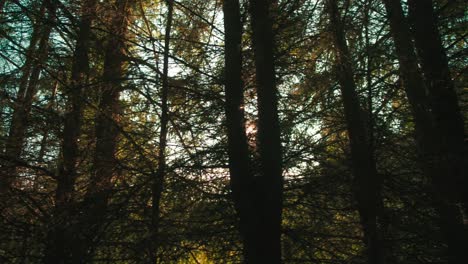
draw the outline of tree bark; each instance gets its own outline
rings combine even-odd
[[[169,81],[168,77],[169,63],[170,40],[173,17],[173,7],[174,3],[173,0],[166,0],[166,4],[168,10],[164,41],[163,67],[161,99],[161,124],[158,149],[158,166],[152,182],[152,225],[150,246],[151,244],[150,253],[150,263],[157,263],[157,252],[160,240],[158,235],[159,231],[160,213],[160,205],[161,197],[164,186],[164,182],[166,171],[166,157],[165,153],[167,144],[167,139],[169,115],[168,101]]]
[[[390,27],[400,65],[400,74],[415,121],[415,133],[420,161],[425,177],[432,181],[434,206],[439,215],[439,224],[448,246],[449,263],[468,263],[467,252],[468,248],[467,233],[463,225],[463,218],[456,204],[462,197],[462,191],[458,186],[465,186],[462,173],[463,167],[463,121],[459,112],[456,96],[451,81],[446,60],[434,22],[432,25],[423,24],[427,18],[415,17],[414,3],[410,3],[410,14],[413,13],[413,20],[418,20],[419,27],[424,26],[424,36],[421,31],[415,34],[417,47],[421,58],[426,80],[425,82],[417,64],[417,59],[412,42],[410,29],[405,17],[399,0],[384,0],[385,5],[390,23]],[[427,5],[428,1],[418,1],[417,6],[421,5]],[[433,15],[425,12],[430,21],[434,21]],[[445,64],[447,68],[438,70],[434,69]],[[437,77],[443,79],[443,81],[437,81]],[[453,138],[450,138],[449,132],[453,134]],[[429,49],[433,52],[428,56]],[[421,43],[426,40],[431,43]],[[442,120],[449,117],[450,114],[450,120]],[[447,131],[447,127],[454,130]],[[458,146],[454,145],[458,139]],[[428,95],[425,93],[428,88]]]
[[[415,54],[408,25],[401,6],[400,0],[384,0],[388,18],[390,23],[390,29],[395,45],[396,52],[400,66],[400,75],[403,82],[403,86],[407,95],[411,109],[415,119],[416,133],[416,139],[419,147],[424,148],[429,143],[433,140],[429,135],[433,129],[433,124],[428,106],[428,101],[422,76],[417,63],[416,54]],[[423,148],[419,152],[426,152]]]
[[[252,27],[252,41],[254,50],[258,111],[258,145],[261,170],[259,175],[254,178],[254,187],[255,195],[254,204],[258,215],[256,256],[260,263],[281,263],[281,225],[283,186],[282,169],[282,156],[280,132],[278,113],[278,105],[275,70],[273,25],[272,10],[276,7],[273,1],[267,0],[250,0],[250,12]]]
[[[102,84],[100,88],[100,101],[95,120],[95,128],[96,144],[93,162],[93,170],[83,203],[83,207],[85,212],[74,232],[76,236],[72,255],[73,263],[89,263],[98,242],[97,238],[101,234],[107,212],[108,203],[113,187],[112,179],[116,176],[117,163],[115,155],[119,133],[120,114],[120,103],[119,98],[125,73],[126,40],[131,11],[134,4],[133,0],[116,1],[109,11],[110,17],[108,24],[108,39],[105,51],[104,66],[102,80]]]
[[[376,165],[373,155],[369,147],[370,144],[363,117],[361,115],[361,108],[358,97],[356,85],[354,79],[351,56],[349,52],[345,37],[345,33],[336,0],[328,0],[327,7],[330,18],[330,25],[333,35],[336,60],[336,72],[341,91],[343,102],[348,135],[350,143],[352,170],[354,178],[354,194],[356,198],[359,213],[364,232],[365,243],[367,247],[367,253],[368,263],[385,263],[385,255],[383,231],[380,229],[383,211],[383,204],[381,194],[382,180],[377,172]]]
[[[36,94],[40,73],[46,62],[48,51],[49,37],[56,19],[56,7],[54,2],[49,0],[44,0],[41,8],[41,12],[47,11],[47,17],[44,23],[42,30],[37,21],[32,34],[29,48],[26,54],[26,61],[23,67],[23,74],[20,81],[18,93],[16,101],[14,105],[14,110],[7,140],[5,147],[5,154],[9,160],[2,167],[2,176],[0,179],[0,195],[5,194],[10,188],[16,177],[17,162],[20,158],[23,148],[26,131],[34,98]]]
[[[451,77],[446,54],[437,26],[437,18],[433,11],[432,1],[428,0],[408,0],[409,10],[409,19],[412,25],[417,52],[421,61],[422,69],[425,79],[425,83],[428,90],[429,102],[434,120],[434,126],[439,135],[439,139],[436,143],[438,147],[437,151],[440,155],[435,162],[437,162],[441,169],[439,176],[433,180],[438,187],[443,196],[448,197],[452,200],[462,203],[465,211],[468,215],[468,191],[466,187],[468,183],[468,177],[466,173],[467,156],[466,145],[464,141],[464,122],[462,113],[461,113],[456,92]]]
[[[243,243],[243,253],[244,263],[260,263],[261,259],[256,255],[257,249],[257,240],[256,227],[259,223],[256,211],[253,205],[254,198],[253,193],[253,173],[251,167],[251,161],[249,156],[248,141],[246,134],[244,110],[244,89],[242,79],[242,58],[241,45],[242,29],[239,0],[225,0],[223,3],[225,36],[225,73],[224,77],[225,85],[225,102],[226,124],[228,140],[228,154],[229,160],[230,182],[234,203],[239,219],[240,231]]]
[[[62,142],[61,159],[57,176],[57,186],[55,196],[55,207],[49,230],[43,263],[66,263],[71,260],[72,247],[73,247],[70,221],[73,216],[70,210],[73,205],[73,194],[75,182],[77,175],[77,165],[79,153],[79,149],[78,140],[81,132],[81,128],[83,107],[83,89],[86,87],[89,70],[88,50],[91,33],[91,25],[93,18],[97,0],[83,0],[81,8],[81,14],[73,60],[70,84],[66,87],[67,103],[67,110],[64,120],[65,119]]]
[[[112,18],[109,22],[110,30],[108,37],[108,42],[105,53],[104,70],[102,79],[103,83],[101,87],[101,97],[95,122],[96,140],[96,149],[93,162],[94,170],[86,196],[95,200],[99,200],[105,204],[107,200],[109,192],[112,188],[111,180],[115,173],[116,163],[115,158],[116,144],[119,133],[118,127],[120,119],[120,103],[119,98],[124,76],[124,59],[126,51],[126,46],[125,39],[127,35],[128,18],[130,14],[132,2],[131,0],[116,1],[115,10],[112,10]],[[99,197],[105,199],[96,199]]]

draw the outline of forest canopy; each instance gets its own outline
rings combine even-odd
[[[468,3],[460,0],[27,0],[0,0],[0,263],[125,263],[214,263],[278,264],[283,263],[336,263],[375,264],[468,263],[468,187],[466,130],[468,75]]]

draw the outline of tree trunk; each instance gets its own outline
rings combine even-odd
[[[251,167],[251,162],[249,156],[248,142],[245,129],[244,102],[244,90],[241,73],[242,65],[241,39],[242,35],[242,29],[239,0],[225,0],[223,4],[225,36],[225,103],[226,123],[228,139],[228,150],[230,177],[230,181],[234,203],[239,219],[240,231],[243,242],[243,255],[245,263],[260,263],[261,259],[256,258],[257,235],[255,230],[258,223],[258,217],[255,209],[253,206],[253,177]]]
[[[281,263],[281,225],[283,188],[281,143],[278,113],[277,93],[274,60],[274,39],[273,35],[271,9],[275,7],[273,2],[269,0],[250,0],[250,12],[252,23],[252,38],[255,60],[258,112],[258,143],[261,171],[259,176],[254,179],[255,200],[253,201],[258,215],[257,231],[256,252],[258,263],[268,263],[272,264]]]
[[[127,0],[123,1],[116,1],[110,12],[110,19],[107,24],[108,28],[108,41],[105,50],[104,66],[102,79],[103,79],[100,91],[101,96],[95,123],[96,146],[94,155],[93,170],[85,197],[83,203],[85,213],[80,221],[80,225],[75,230],[77,236],[72,253],[73,263],[89,263],[95,247],[99,241],[96,238],[102,233],[102,228],[105,224],[105,218],[107,213],[108,203],[113,187],[112,179],[116,174],[117,163],[115,159],[115,155],[119,133],[120,114],[120,103],[119,98],[123,80],[125,74],[124,63],[126,52],[126,40],[130,15],[134,4],[133,0]]]
[[[76,169],[79,153],[78,141],[81,131],[83,100],[83,89],[87,84],[87,79],[89,68],[88,49],[91,32],[91,25],[93,18],[97,0],[84,0],[82,3],[80,21],[73,60],[70,84],[66,89],[67,101],[67,110],[65,117],[61,154],[62,158],[59,168],[57,178],[57,187],[55,197],[55,207],[53,217],[50,224],[48,238],[43,263],[65,263],[71,259],[71,253],[73,245],[71,237],[71,225],[70,220],[73,216],[69,209],[74,205],[72,199],[74,186],[77,175]]]
[[[385,263],[385,256],[383,238],[383,231],[379,228],[382,216],[383,204],[381,196],[382,180],[377,172],[376,165],[373,155],[369,147],[370,143],[363,118],[361,115],[361,108],[358,97],[356,85],[354,81],[353,70],[351,58],[345,38],[345,34],[337,4],[335,0],[328,0],[328,10],[330,17],[330,25],[334,40],[336,62],[336,72],[341,90],[349,139],[350,143],[352,170],[354,178],[354,194],[356,198],[362,226],[364,231],[365,243],[367,247],[367,251],[368,263]]]
[[[433,115],[435,128],[438,133],[440,138],[436,143],[438,147],[437,151],[440,155],[435,162],[440,166],[441,170],[437,178],[433,179],[435,184],[444,197],[448,197],[452,200],[462,203],[465,211],[468,215],[468,191],[466,187],[468,183],[466,171],[467,157],[466,145],[464,141],[464,121],[460,109],[457,96],[450,74],[447,58],[437,26],[437,19],[434,13],[432,5],[432,1],[426,0],[408,0],[409,10],[409,18],[412,25],[416,47],[421,63],[427,89],[429,96],[429,102]]]
[[[150,253],[150,263],[157,263],[157,252],[160,240],[158,236],[159,231],[160,211],[160,203],[166,171],[166,158],[165,153],[167,142],[168,125],[169,117],[168,98],[169,84],[168,80],[169,60],[170,38],[173,16],[173,0],[166,0],[167,7],[168,11],[165,32],[164,45],[162,82],[161,103],[161,126],[159,138],[158,155],[158,165],[152,184],[152,225],[150,246],[151,244]]]
[[[425,177],[432,181],[434,205],[439,215],[440,227],[448,246],[449,263],[468,263],[467,252],[468,248],[467,233],[463,225],[463,218],[456,204],[462,197],[460,186],[464,186],[463,161],[464,157],[463,124],[459,110],[456,97],[449,74],[447,62],[435,24],[435,20],[429,1],[410,2],[410,13],[415,26],[416,45],[418,49],[426,79],[425,83],[417,63],[417,59],[411,39],[411,34],[399,0],[384,0],[388,15],[397,55],[400,63],[400,73],[415,121],[416,139],[420,161]],[[422,5],[424,11],[420,15],[415,14]],[[425,88],[429,89],[427,97]]]
[[[408,26],[404,16],[400,0],[384,0],[385,5],[390,24],[390,29],[395,45],[396,52],[400,66],[400,73],[404,88],[408,98],[412,112],[415,118],[416,134],[416,139],[419,147],[423,148],[433,140],[429,135],[433,129],[432,122],[428,105],[428,101],[422,76],[418,66]],[[423,149],[420,149],[419,152],[427,152]]]
[[[26,61],[23,67],[23,74],[20,82],[17,99],[14,105],[14,110],[7,140],[5,147],[5,155],[9,158],[2,168],[2,176],[0,179],[0,196],[8,191],[16,177],[17,162],[20,158],[22,151],[33,101],[36,94],[40,73],[46,62],[48,51],[49,37],[56,19],[56,8],[55,4],[49,0],[44,0],[41,11],[47,10],[47,16],[42,31],[38,21],[34,27],[29,47],[26,53]],[[35,47],[39,41],[37,49]]]

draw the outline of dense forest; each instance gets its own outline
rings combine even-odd
[[[468,2],[457,0],[0,0],[0,263],[76,264],[80,263],[269,264],[291,263],[414,264],[433,263],[468,264],[468,162],[464,120],[468,114]]]

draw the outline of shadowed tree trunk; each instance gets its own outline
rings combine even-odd
[[[158,236],[159,231],[160,211],[160,203],[166,171],[166,157],[165,153],[167,144],[167,139],[169,115],[168,101],[169,81],[168,77],[169,63],[170,39],[173,16],[173,0],[166,0],[166,4],[168,10],[164,41],[163,67],[161,99],[161,125],[159,138],[158,155],[158,166],[152,182],[152,225],[150,246],[151,244],[150,253],[150,263],[157,263],[157,252],[160,240]]]
[[[42,21],[39,21],[37,17],[33,22],[32,32],[28,47],[25,52],[25,61],[21,70],[21,77],[19,81],[19,85],[16,100],[13,105],[14,115],[16,111],[17,113],[10,123],[10,129],[5,133],[8,134],[5,144],[5,151],[2,145],[2,151],[7,159],[2,163],[0,181],[0,194],[4,194],[9,189],[11,184],[14,179],[16,170],[15,160],[18,160],[20,154],[15,153],[21,153],[21,148],[18,152],[18,147],[16,142],[10,140],[11,136],[8,136],[13,133],[13,126],[18,127],[14,123],[18,123],[18,114],[20,114],[20,110],[15,109],[20,108],[20,104],[23,100],[22,98],[26,91],[32,68],[36,64],[35,58],[37,51],[37,45],[40,39],[42,30],[41,29],[41,25]],[[46,10],[44,1],[43,0],[39,11],[40,17],[45,17]],[[1,31],[2,37],[8,37],[5,32]],[[22,148],[22,142],[19,147]],[[12,150],[12,154],[8,152]],[[16,149],[13,152],[12,149]]]
[[[13,113],[8,137],[5,146],[5,155],[8,159],[3,165],[1,169],[0,186],[0,195],[7,192],[15,180],[16,176],[17,162],[20,158],[23,148],[26,131],[34,98],[36,94],[41,70],[45,65],[48,54],[49,37],[56,19],[56,7],[54,2],[49,0],[44,0],[40,11],[42,15],[47,9],[47,17],[42,21],[37,21],[33,29],[30,45],[26,53],[26,61],[22,70],[22,75],[19,86],[17,97],[13,109]]]
[[[239,219],[240,231],[243,243],[243,251],[244,263],[260,263],[261,259],[257,256],[258,236],[257,232],[258,218],[257,213],[253,205],[253,173],[251,169],[251,163],[249,155],[248,142],[246,134],[244,110],[244,90],[241,73],[242,65],[241,39],[242,35],[242,29],[239,0],[225,0],[223,4],[225,36],[225,103],[226,123],[228,139],[228,150],[230,177],[230,182],[235,206]]]
[[[417,59],[411,39],[411,34],[399,0],[384,0],[388,15],[397,55],[400,63],[400,73],[410,106],[415,119],[416,137],[421,166],[426,177],[432,181],[433,187],[434,206],[439,214],[439,221],[441,229],[448,246],[449,263],[464,263],[468,262],[467,253],[467,232],[464,228],[462,215],[456,203],[462,201],[466,210],[466,200],[463,200],[466,183],[464,172],[465,160],[463,121],[449,71],[446,56],[442,46],[435,19],[430,1],[409,1],[410,13],[414,28],[415,43],[421,60],[424,79],[417,64]],[[428,92],[426,96],[426,87]]]
[[[97,0],[82,0],[81,15],[73,60],[70,84],[65,89],[67,97],[67,110],[64,120],[64,126],[62,142],[61,159],[57,176],[57,185],[55,197],[55,207],[49,230],[47,245],[45,251],[44,263],[65,263],[71,260],[71,255],[73,244],[71,235],[71,219],[74,215],[69,211],[73,205],[73,194],[74,186],[77,175],[76,167],[78,162],[79,152],[78,141],[81,130],[84,88],[86,87],[87,83],[89,67],[88,50],[91,32],[91,25],[93,18]]]
[[[383,0],[385,5],[390,24],[390,29],[394,40],[396,52],[400,66],[400,74],[403,84],[406,93],[415,119],[416,131],[416,139],[422,155],[427,151],[423,148],[433,141],[433,132],[432,120],[430,115],[430,111],[428,107],[428,99],[426,94],[425,87],[418,65],[407,22],[403,12],[400,0]]]
[[[370,144],[363,117],[354,79],[352,62],[346,41],[342,20],[337,5],[336,0],[327,0],[327,7],[330,17],[330,26],[333,35],[336,60],[335,64],[338,81],[340,85],[351,152],[351,165],[354,178],[354,192],[363,229],[367,253],[368,263],[385,263],[385,254],[383,236],[383,230],[380,229],[383,211],[383,204],[381,194],[382,180],[377,172],[376,165],[373,155],[370,149]]]
[[[468,190],[464,187],[468,184],[466,172],[467,156],[466,145],[464,141],[464,121],[460,109],[456,92],[451,77],[446,54],[441,39],[437,26],[437,19],[434,13],[432,5],[432,1],[426,0],[415,1],[415,0],[408,1],[409,9],[409,19],[412,25],[417,52],[420,59],[427,89],[430,107],[433,115],[435,128],[439,135],[440,139],[435,142],[438,146],[437,152],[441,154],[436,161],[441,169],[441,173],[434,181],[435,185],[439,186],[439,191],[445,196],[453,200],[462,202],[466,213],[468,213]],[[451,180],[446,180],[448,175]]]
[[[79,227],[74,231],[76,235],[72,255],[73,263],[89,263],[99,239],[102,229],[106,222],[108,203],[113,187],[112,179],[116,176],[117,163],[115,159],[115,155],[119,133],[120,114],[120,102],[119,98],[123,80],[125,76],[124,63],[126,52],[126,40],[130,15],[135,1],[129,0],[114,2],[109,11],[108,32],[108,39],[105,51],[104,65],[98,110],[95,120],[95,127],[96,145],[93,164],[93,171],[83,203],[84,214],[80,221]]]
[[[258,216],[258,220],[256,228],[257,236],[256,259],[263,263],[277,264],[281,262],[281,224],[283,189],[281,144],[278,111],[276,80],[275,72],[273,22],[271,9],[276,8],[275,2],[268,0],[250,0],[250,11],[252,27],[252,40],[254,52],[256,75],[257,98],[258,108],[258,147],[261,170],[259,175],[254,178],[254,192],[255,198],[253,202]]]

